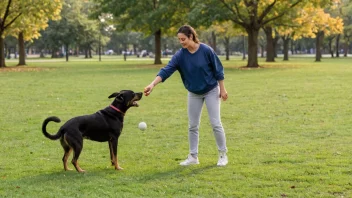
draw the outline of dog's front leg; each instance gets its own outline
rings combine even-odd
[[[112,163],[115,167],[115,170],[122,170],[123,168],[119,166],[118,162],[117,151],[118,141],[117,139],[113,139],[109,141],[110,151]]]
[[[115,166],[115,163],[113,157],[113,152],[112,145],[111,141],[108,141],[109,145],[110,157],[112,167],[113,166]]]

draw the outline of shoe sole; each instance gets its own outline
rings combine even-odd
[[[200,163],[198,162],[195,163],[183,164],[180,163],[181,166],[183,166],[196,165]]]
[[[218,162],[217,166],[225,166],[229,163],[227,161],[226,164],[219,164]]]

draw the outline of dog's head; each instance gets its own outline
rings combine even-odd
[[[113,106],[120,109],[125,112],[128,108],[133,107],[137,107],[139,106],[137,102],[138,101],[142,98],[143,94],[142,92],[136,92],[136,93],[131,90],[122,90],[122,91],[111,94],[108,98],[115,98],[113,102],[112,103]]]

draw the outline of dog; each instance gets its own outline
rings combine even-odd
[[[143,94],[140,92],[136,93],[130,90],[123,90],[112,94],[107,98],[115,98],[113,102],[107,107],[93,114],[80,116],[72,118],[60,127],[59,131],[54,135],[49,134],[46,129],[47,124],[52,121],[59,123],[61,122],[59,118],[55,116],[49,117],[45,119],[42,125],[42,131],[44,136],[52,140],[56,140],[60,139],[61,144],[64,150],[64,155],[62,159],[65,171],[70,170],[67,165],[67,161],[70,154],[73,151],[72,163],[78,172],[86,172],[78,165],[78,159],[83,147],[83,139],[89,139],[94,141],[103,142],[108,141],[110,152],[110,157],[112,165],[115,167],[115,170],[119,170],[124,169],[119,166],[117,154],[118,140],[123,128],[124,117],[127,110],[131,107],[139,107],[137,101],[141,100]]]

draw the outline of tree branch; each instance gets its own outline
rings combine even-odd
[[[247,25],[236,18],[238,18],[242,20],[242,18],[239,14],[239,13],[234,10],[227,4],[226,4],[224,0],[218,0],[223,3],[226,8],[232,12],[235,16],[236,17],[232,17],[231,20],[236,23],[244,27]],[[237,3],[236,6],[237,8]]]
[[[235,1],[235,6],[237,14],[237,15],[241,21],[242,20],[244,23],[245,21],[243,18],[240,14],[238,6],[236,2]]]
[[[278,1],[274,0],[273,3],[272,2],[269,6],[268,5],[259,17],[258,22],[260,24],[261,24],[265,16],[269,15],[268,14],[272,9],[276,3]]]
[[[14,22],[15,22],[18,17],[21,16],[22,13],[19,13],[18,15],[5,26],[4,25],[4,29],[5,29],[9,26]]]
[[[5,30],[5,23],[7,16],[8,18],[9,12],[9,11],[12,0],[9,0],[7,5],[6,8],[5,12],[0,24],[0,28],[1,32]]]
[[[5,10],[4,16],[0,24],[0,28],[1,32],[2,32],[13,23],[16,21],[19,16],[21,16],[22,13],[21,12],[15,17],[6,25],[5,24],[7,17],[9,16],[10,8],[12,1],[13,0],[9,0],[8,3],[7,7],[6,8],[6,12]]]
[[[272,18],[266,20],[261,23],[264,25],[272,21],[277,19],[278,18],[282,17],[283,15],[287,14],[287,9],[285,10],[281,12],[283,13],[277,14],[279,15]],[[296,6],[300,3],[302,2],[302,0],[298,0],[288,8],[289,10],[290,9]],[[266,16],[263,16],[262,21],[263,19],[263,18]]]
[[[252,22],[252,26],[257,29],[261,26],[259,25],[258,24],[258,11],[257,13],[258,9],[258,2],[252,0],[250,1],[245,1],[247,0],[244,1],[249,18],[251,24]],[[252,8],[253,9],[248,9],[248,8]]]

